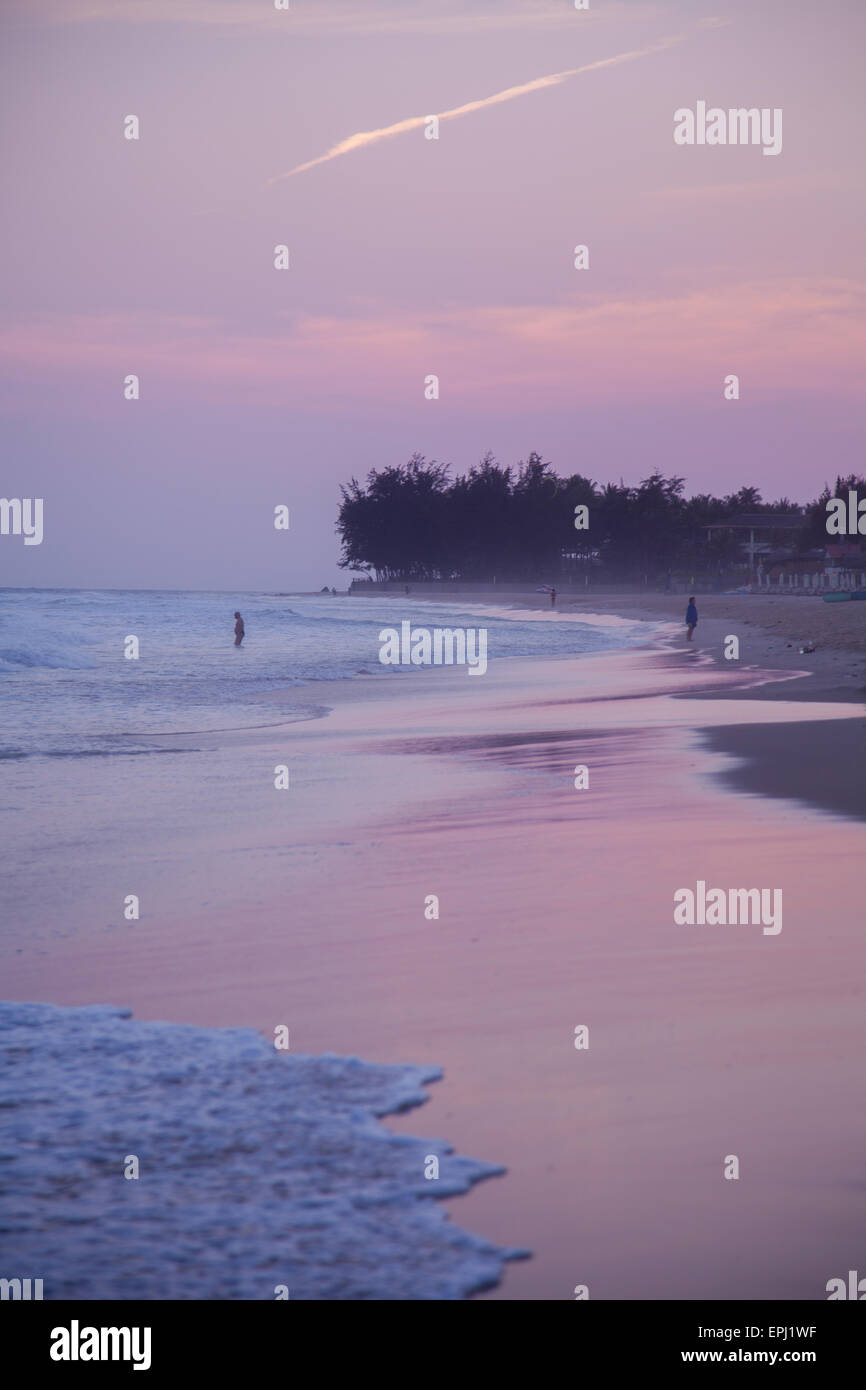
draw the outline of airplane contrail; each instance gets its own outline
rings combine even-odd
[[[561,83],[576,75],[626,62],[671,47],[684,41],[685,34],[659,40],[645,48],[630,51],[573,69],[542,77],[521,85],[509,88],[485,98],[470,102],[438,115],[440,121],[458,117]],[[415,116],[376,130],[356,133],[339,142],[324,154],[291,170],[268,179],[265,186],[269,186],[356,150],[425,125],[430,116]]]

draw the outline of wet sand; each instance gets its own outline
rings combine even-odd
[[[778,739],[806,783],[828,725],[841,753],[862,749],[862,705],[763,697],[765,670],[728,669],[704,653],[674,649],[571,659],[493,661],[483,680],[441,669],[329,689],[328,718],[212,739],[212,775],[197,794],[204,825],[178,819],[171,854],[126,845],[120,883],[146,883],[149,911],[134,928],[110,928],[67,909],[65,939],[18,946],[4,964],[6,997],[68,1003],[130,1004],[138,1017],[218,1025],[290,1026],[293,1051],[443,1065],[445,1076],[422,1111],[389,1120],[392,1129],[439,1137],[465,1154],[506,1164],[509,1172],[448,1205],[459,1224],[502,1243],[532,1248],[533,1259],[510,1267],[492,1299],[568,1299],[579,1282],[596,1298],[822,1298],[827,1278],[856,1265],[866,1201],[862,1180],[863,943],[857,866],[865,848],[861,824],[722,784],[732,760],[708,747],[703,730]],[[784,929],[771,937],[758,926],[675,926],[672,894],[700,879],[719,886],[783,888]],[[292,790],[283,798],[262,788],[276,759],[292,765]],[[740,1159],[741,1179],[725,1181],[723,1163],[733,1153]],[[589,1026],[589,1050],[574,1049],[576,1026]],[[574,788],[576,765],[590,767],[589,789]],[[438,895],[439,919],[425,919],[425,900]]]
[[[795,698],[799,700],[819,698],[866,700],[866,603],[825,604],[818,596],[763,594],[718,594],[698,596],[699,621],[691,649],[685,642],[684,614],[688,597],[647,592],[558,596],[555,609],[551,609],[548,597],[530,590],[504,595],[492,588],[479,592],[449,591],[449,599],[477,607],[488,603],[523,610],[535,610],[541,618],[552,620],[598,614],[665,625],[674,650],[696,650],[730,670],[757,665],[777,671],[793,671],[810,678],[798,682]],[[739,638],[739,657],[733,663],[724,658],[725,643],[730,634]],[[772,683],[766,687],[772,699],[781,688]],[[424,594],[412,594],[412,602],[425,602]],[[813,647],[814,651],[800,652],[802,647]]]

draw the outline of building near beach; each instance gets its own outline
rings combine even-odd
[[[743,513],[707,526],[707,540],[712,539],[712,532],[733,532],[737,534],[743,554],[748,560],[750,571],[755,571],[760,560],[765,565],[792,557],[796,552],[799,533],[806,529],[809,523],[807,516],[797,512],[771,513]]]

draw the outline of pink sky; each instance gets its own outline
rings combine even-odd
[[[45,498],[45,541],[38,548],[0,537],[0,584],[285,589],[343,582],[333,528],[340,482],[419,451],[465,470],[489,448],[510,464],[537,448],[561,471],[635,482],[656,467],[686,475],[689,490],[724,492],[748,483],[805,501],[837,473],[863,468],[862,65],[866,13],[858,0],[592,2],[587,13],[565,0],[467,0],[463,3],[293,0],[288,14],[256,0],[7,0],[4,10],[5,315],[0,341],[4,495]],[[754,147],[676,147],[672,113],[697,104],[783,108],[784,147],[774,159]],[[410,119],[450,111],[555,74],[641,53],[442,122],[437,142]],[[408,129],[283,179],[354,135],[405,122]],[[293,531],[273,536],[272,508],[290,505]],[[141,375],[142,400],[123,401],[123,377]],[[723,378],[740,375],[741,400],[723,401]],[[275,244],[289,244],[291,270],[273,270]],[[590,270],[573,270],[575,244],[590,246]],[[141,118],[141,140],[122,138],[127,113]],[[424,400],[424,377],[439,375],[440,400]]]

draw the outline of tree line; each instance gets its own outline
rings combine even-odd
[[[564,574],[592,573],[613,579],[642,575],[655,579],[668,572],[711,573],[742,563],[742,535],[723,531],[707,532],[707,527],[745,513],[778,513],[802,516],[805,525],[785,541],[801,553],[827,545],[826,500],[855,488],[866,496],[866,480],[851,474],[804,506],[783,498],[765,504],[757,487],[745,487],[723,497],[701,494],[685,497],[685,478],[654,472],[635,485],[610,483],[601,485],[577,473],[562,478],[536,451],[515,467],[500,465],[490,452],[465,475],[451,477],[450,467],[414,454],[407,463],[370,470],[364,486],[355,478],[343,486],[336,528],[343,547],[339,566],[390,581],[454,580],[485,581],[555,580]]]

